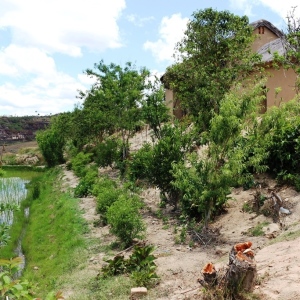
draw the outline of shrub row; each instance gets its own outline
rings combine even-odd
[[[141,238],[145,229],[145,226],[139,213],[139,209],[142,207],[142,203],[137,196],[124,189],[117,187],[115,182],[105,177],[100,177],[94,185],[93,193],[96,197],[97,201],[97,211],[101,216],[102,222],[109,225],[111,233],[117,236],[117,237],[124,246],[128,246],[134,238]]]
[[[75,195],[78,197],[82,197],[88,194],[91,194],[96,197],[97,204],[96,209],[97,213],[100,214],[101,222],[104,225],[110,225],[110,232],[116,236],[124,247],[130,245],[134,238],[142,238],[145,230],[145,226],[140,215],[139,210],[142,206],[142,202],[140,201],[139,197],[133,194],[124,188],[118,187],[116,182],[106,177],[97,177],[94,169],[90,169],[80,181],[75,190]]]

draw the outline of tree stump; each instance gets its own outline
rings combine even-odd
[[[250,242],[246,242],[244,243],[240,243],[233,246],[231,251],[229,255],[229,266],[225,276],[225,282],[227,290],[234,294],[240,291],[247,291],[245,292],[253,291],[257,274],[256,265],[254,258],[254,251],[250,248],[253,244]]]
[[[210,289],[213,296],[217,292],[218,295],[222,295],[226,299],[233,299],[241,292],[249,292],[253,291],[257,274],[256,265],[254,258],[254,251],[251,249],[252,243],[250,242],[234,244],[229,254],[229,264],[226,270],[222,270],[218,273],[212,263],[207,263],[202,270],[203,280],[198,279],[198,282],[203,286]]]
[[[217,273],[215,268],[213,264],[211,263],[207,263],[203,269],[202,268],[202,273],[205,283],[209,285],[209,286],[213,286],[217,285]]]

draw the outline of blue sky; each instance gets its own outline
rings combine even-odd
[[[92,82],[82,73],[85,69],[90,68],[102,59],[108,64],[112,62],[121,65],[128,61],[134,62],[137,67],[147,67],[153,74],[160,75],[164,73],[165,68],[173,62],[172,56],[175,43],[181,40],[187,23],[193,12],[200,9],[211,7],[218,10],[228,10],[237,15],[248,15],[250,22],[260,19],[267,19],[280,29],[284,29],[287,12],[297,5],[298,0],[173,0],[29,0],[0,0],[0,115],[11,115],[15,116],[32,115],[47,115],[67,111],[72,111],[79,102],[77,98],[78,90],[87,90]],[[300,16],[299,9],[296,16]]]

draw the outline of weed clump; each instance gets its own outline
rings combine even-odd
[[[156,265],[154,261],[155,259],[154,255],[152,254],[154,250],[154,246],[150,245],[135,245],[133,252],[128,259],[125,259],[123,255],[118,255],[111,259],[105,260],[107,264],[102,269],[102,277],[105,278],[122,274],[128,274],[133,280],[137,286],[151,287],[157,283],[160,277],[156,273]]]

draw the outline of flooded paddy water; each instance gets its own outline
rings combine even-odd
[[[28,180],[17,177],[12,177],[10,178],[0,178],[0,224],[4,226],[8,226],[12,225],[13,221],[13,211],[19,209],[21,201],[25,199],[27,195],[26,183],[30,182]]]
[[[40,175],[40,172],[24,170],[9,170],[5,172],[5,177],[0,177],[0,259],[5,258],[6,259],[17,256],[22,257],[24,266],[25,258],[23,254],[21,245],[23,236],[26,229],[26,221],[29,217],[30,213],[25,200],[28,194],[27,184],[36,176]]]

